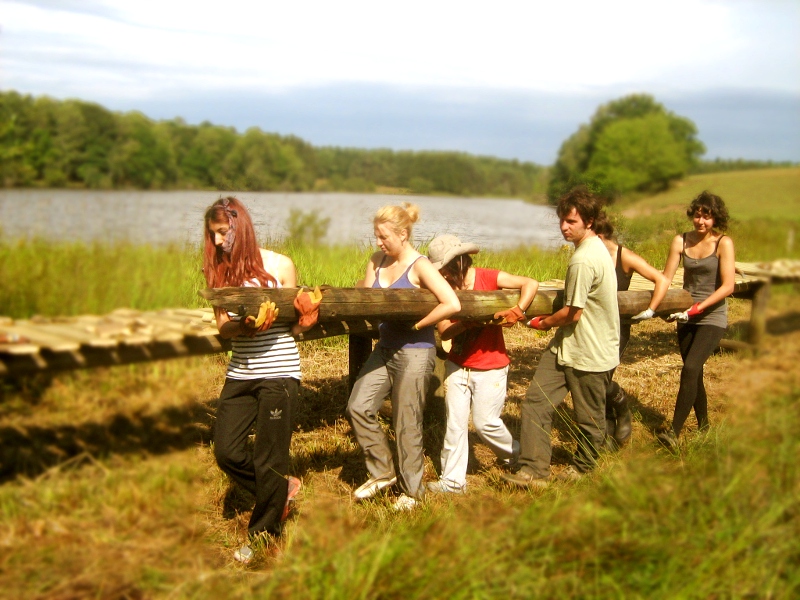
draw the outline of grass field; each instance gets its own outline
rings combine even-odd
[[[209,445],[217,395],[224,379],[225,355],[74,372],[2,383],[0,401],[0,597],[58,600],[98,599],[409,598],[794,598],[800,596],[800,412],[800,296],[793,287],[777,288],[771,300],[765,351],[758,356],[724,353],[713,356],[706,365],[712,428],[698,433],[690,416],[679,454],[670,454],[654,443],[653,430],[672,414],[681,363],[672,326],[657,319],[637,326],[616,377],[634,402],[632,441],[621,452],[605,456],[596,472],[575,484],[555,483],[541,493],[506,488],[490,451],[472,433],[467,495],[430,498],[412,514],[394,514],[390,495],[362,504],[352,502],[351,490],[367,478],[363,458],[344,417],[347,394],[347,346],[343,338],[300,344],[304,383],[292,450],[291,471],[304,483],[282,539],[259,541],[256,560],[245,568],[231,560],[232,552],[244,539],[252,499],[218,471]],[[7,242],[0,243],[0,311],[14,317],[105,312],[123,305],[141,309],[202,305],[196,291],[202,286],[197,249]],[[294,258],[302,282],[346,286],[361,277],[370,249],[279,246]],[[504,420],[518,436],[521,401],[551,334],[514,327],[506,333],[512,364]],[[478,255],[479,263],[543,279],[562,276],[570,253],[519,249]],[[657,256],[686,221],[669,213],[624,220],[621,228],[631,245]],[[786,244],[757,218],[742,218],[733,234],[739,251],[780,256]],[[444,405],[439,397],[430,400],[425,413],[426,479],[435,479],[444,430]],[[559,411],[554,428],[553,472],[567,466],[574,443],[569,434],[569,401]],[[729,337],[743,336],[750,304],[733,300]]]
[[[30,381],[24,389],[8,389],[0,406],[0,477],[0,585],[9,598],[564,598],[791,598],[800,590],[798,534],[800,513],[797,454],[800,449],[800,419],[796,410],[800,375],[794,367],[800,355],[800,302],[794,294],[779,294],[772,302],[770,352],[757,359],[728,354],[711,357],[706,372],[714,424],[708,434],[696,433],[692,419],[679,456],[668,454],[655,444],[651,431],[671,414],[680,366],[672,327],[659,321],[639,326],[617,377],[635,402],[633,441],[622,452],[606,457],[595,474],[576,484],[555,483],[546,492],[524,493],[504,487],[490,452],[472,437],[468,495],[456,498],[432,498],[412,515],[393,514],[388,496],[359,506],[349,492],[366,478],[363,460],[342,414],[346,400],[346,348],[302,344],[304,383],[301,412],[292,447],[292,472],[305,482],[283,540],[263,542],[254,563],[245,568],[231,561],[231,552],[244,538],[251,498],[231,485],[215,466],[209,444],[216,396],[225,373],[223,356],[63,374],[48,383]],[[519,425],[519,404],[549,335],[515,328],[508,337],[513,364],[505,419],[516,435]],[[426,478],[434,479],[444,424],[441,400],[431,400],[425,414]],[[568,433],[569,405],[560,412],[554,431],[554,471],[565,467],[574,444]],[[733,303],[735,329],[746,316],[746,304]]]
[[[707,190],[718,195],[724,199],[732,216],[740,220],[761,219],[781,219],[800,220],[800,167],[794,167],[705,174],[690,176],[668,191],[646,198],[621,203],[620,207],[627,216],[631,217],[685,210],[690,201],[702,191]]]

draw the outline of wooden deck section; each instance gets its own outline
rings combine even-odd
[[[117,365],[223,352],[230,349],[230,342],[219,337],[211,307],[199,309],[173,309],[145,312],[119,308],[108,315],[46,318],[38,317],[26,320],[15,320],[0,316],[0,377],[15,377],[44,372]],[[779,277],[757,265],[737,273],[735,297],[751,298],[754,302],[750,344],[758,344],[764,329],[764,312],[769,296],[769,281],[800,281],[800,274]],[[321,324],[297,338],[301,341],[339,335],[372,337],[376,335],[378,319],[363,307],[355,310],[356,314],[341,314],[339,309],[325,316],[321,309]],[[491,294],[479,302],[468,301],[472,314],[462,318],[474,318],[506,308],[517,300],[516,292],[504,291]],[[549,314],[558,307],[559,298],[563,291],[563,281],[541,282],[538,314]],[[642,302],[647,302],[653,284],[635,275],[626,298],[630,298],[626,310],[628,315],[643,309]],[[689,306],[682,290],[682,272],[678,271],[669,297],[673,307],[659,312],[674,312],[674,307],[683,310]],[[392,314],[397,319],[427,309],[424,303],[411,308],[404,304]],[[336,288],[324,291],[335,295]],[[384,303],[380,314],[386,315]],[[293,316],[293,309],[284,312]],[[476,297],[479,292],[469,293]]]

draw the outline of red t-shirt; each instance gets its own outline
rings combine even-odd
[[[495,325],[489,325],[482,327],[469,329],[452,339],[452,348],[448,356],[449,360],[463,367],[485,370],[501,368],[507,366],[510,362],[505,346],[502,327]],[[491,291],[499,289],[497,283],[499,270],[476,268],[474,291]]]

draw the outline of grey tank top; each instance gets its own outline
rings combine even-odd
[[[719,260],[717,253],[719,243],[723,236],[718,240],[713,253],[705,258],[696,259],[688,256],[685,251],[686,241],[686,234],[683,234],[683,245],[684,281],[683,288],[689,292],[694,302],[702,301],[711,295],[719,286],[721,282],[719,268]],[[723,300],[709,307],[698,317],[691,319],[690,324],[717,326],[727,328],[727,304],[725,298]]]

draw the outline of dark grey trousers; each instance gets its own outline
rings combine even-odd
[[[521,432],[520,436],[521,452],[519,463],[532,469],[536,477],[547,479],[550,475],[550,464],[552,452],[551,435],[553,414],[568,392],[572,395],[575,422],[571,432],[577,441],[577,449],[573,459],[576,468],[583,473],[595,468],[599,448],[603,448],[606,428],[605,415],[606,391],[614,371],[596,372],[581,371],[558,364],[556,356],[548,347],[543,354],[521,407]]]
[[[424,495],[423,477],[424,461],[422,429],[424,405],[435,360],[435,348],[386,349],[379,345],[371,354],[361,370],[350,397],[347,410],[355,437],[364,452],[367,467],[372,477],[392,477],[396,473],[387,436],[378,419],[378,413],[386,397],[391,395],[393,428],[395,432],[398,461],[398,479],[401,489],[409,496],[420,498]]]

